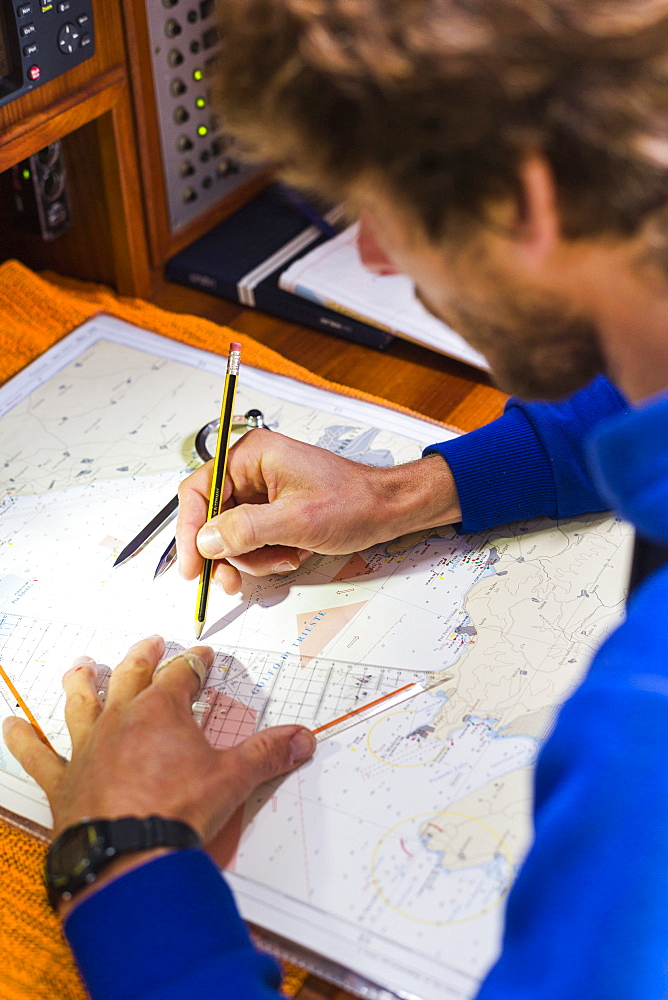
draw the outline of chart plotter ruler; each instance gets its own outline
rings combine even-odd
[[[450,679],[449,673],[416,669],[413,664],[391,667],[343,660],[323,655],[308,655],[285,644],[285,649],[271,650],[237,646],[220,646],[195,713],[212,745],[226,747],[259,730],[276,724],[295,723],[323,732],[316,734],[321,741],[338,734],[347,728]],[[133,637],[110,629],[82,628],[42,619],[7,614],[0,616],[0,659],[13,682],[25,697],[40,726],[60,753],[69,754],[69,741],[64,719],[64,696],[61,683],[62,674],[70,666],[73,653],[84,649],[107,658],[98,664],[98,691],[104,702],[113,663],[120,661]],[[0,701],[11,715],[16,709],[16,700],[6,686],[0,682]],[[165,656],[173,656],[185,647],[172,639],[166,643]]]
[[[311,656],[299,652],[261,650],[245,647],[233,647],[218,652],[202,696],[194,709],[208,740],[215,746],[228,747],[261,729],[277,724],[296,723],[312,728],[319,740],[327,739],[448,680],[448,675],[418,669],[380,666],[337,659],[325,655]]]

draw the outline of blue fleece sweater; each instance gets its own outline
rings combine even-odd
[[[600,377],[569,399],[558,404],[527,403],[515,398],[510,399],[501,418],[477,430],[449,441],[429,446],[424,453],[438,452],[446,459],[452,470],[457,487],[462,511],[462,532],[470,533],[517,520],[541,516],[562,518],[609,509],[609,499],[601,496],[599,488],[592,480],[584,444],[595,427],[626,408],[626,403],[617,389],[605,377]]]
[[[539,759],[536,773],[535,840],[510,895],[501,957],[482,985],[478,1000],[664,1000],[668,995],[668,628],[668,573],[665,569],[646,581],[633,595],[625,622],[600,649],[584,682],[565,705]],[[261,1000],[276,1000],[278,978],[272,961],[254,952],[225,883],[205,853],[186,851],[160,857],[111,883],[73,909],[64,927],[93,1000],[174,1000],[204,995]],[[514,506],[505,504],[496,518],[488,495],[469,506],[464,488],[463,525],[470,531],[484,508],[496,523],[534,514],[560,515],[615,505],[643,531],[668,543],[668,397],[634,413],[625,413],[622,398],[601,380],[566,404],[552,408],[514,403],[490,431],[476,432],[469,479],[479,478],[486,434],[499,452],[485,457],[519,487]],[[587,459],[582,448],[585,432],[616,411],[618,415],[599,432]],[[520,478],[521,461],[532,455],[543,468]],[[467,435],[454,451],[453,466],[463,468]],[[520,426],[528,447],[513,447]],[[489,492],[500,490],[496,475],[489,475]],[[540,497],[528,495],[527,482],[535,483]],[[451,460],[449,445],[434,446]],[[575,470],[561,464],[576,461]]]

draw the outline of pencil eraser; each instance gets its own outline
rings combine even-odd
[[[241,344],[238,342],[232,342],[230,345],[229,351],[232,352],[240,352],[241,350]]]

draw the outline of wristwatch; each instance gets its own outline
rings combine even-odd
[[[78,892],[95,881],[106,865],[119,856],[160,847],[179,848],[202,848],[202,840],[195,830],[183,822],[154,815],[144,818],[129,816],[110,820],[102,819],[85,819],[65,829],[53,842],[45,858],[44,875],[50,904],[56,912],[62,900],[69,900]]]

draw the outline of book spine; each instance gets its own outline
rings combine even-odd
[[[168,261],[165,270],[165,274],[168,279],[181,284],[222,297],[238,301],[235,286],[231,283],[224,282],[207,274],[182,267],[172,261]]]

